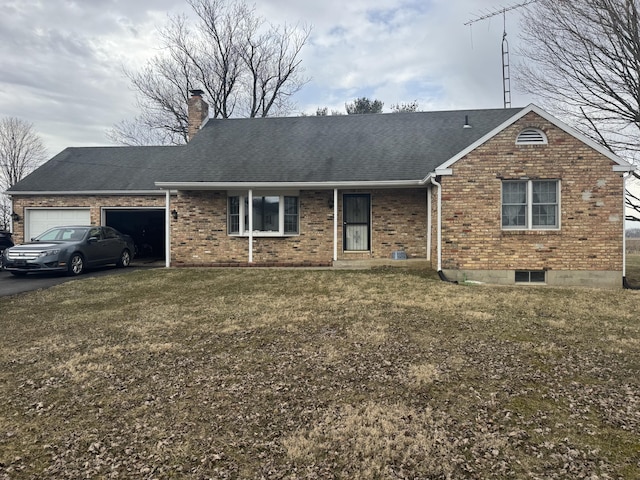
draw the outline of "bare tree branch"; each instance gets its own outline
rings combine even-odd
[[[35,132],[32,124],[14,117],[0,118],[0,193],[5,191],[27,175],[43,162],[46,158],[47,152],[42,139]],[[3,195],[0,201],[3,207],[0,211],[0,227],[5,229],[9,224],[9,212],[7,197]]]
[[[521,89],[538,97],[546,109],[561,117],[565,118],[584,134],[632,163],[640,161],[640,45],[639,2],[635,0],[539,0],[523,14],[522,29],[522,46],[518,51],[524,59],[519,66],[517,77]],[[632,219],[640,221],[640,200],[627,192],[626,204],[633,212]]]
[[[190,25],[185,17],[176,16],[160,31],[163,42],[163,52],[153,58],[139,71],[125,71],[134,91],[138,93],[139,116],[132,120],[120,122],[107,133],[112,140],[129,145],[186,143],[187,139],[187,116],[186,107],[189,90],[197,88],[205,91],[210,114],[215,118],[228,118],[234,116],[256,117],[287,113],[292,109],[291,98],[308,80],[302,76],[301,52],[311,32],[307,27],[271,26],[242,0],[186,0],[196,15],[197,23]]]

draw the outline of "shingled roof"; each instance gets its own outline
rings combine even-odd
[[[174,169],[178,161],[179,154],[185,146],[136,146],[134,147],[73,147],[65,149],[8,190],[8,194],[41,193],[45,192],[58,193],[129,192],[141,192],[158,189],[154,184],[155,178],[162,171]]]
[[[10,189],[9,194],[81,192],[140,192],[158,190],[157,184],[206,183],[301,183],[364,182],[418,180],[424,178],[438,167],[520,112],[519,109],[500,109],[308,117],[283,117],[240,119],[210,119],[188,145],[180,146],[128,147],[95,147],[67,148]],[[463,128],[467,120],[469,128]]]

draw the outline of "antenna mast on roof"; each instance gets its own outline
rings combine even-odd
[[[512,107],[511,106],[510,68],[509,55],[509,48],[507,39],[506,24],[506,12],[512,10],[529,5],[538,0],[528,0],[519,4],[501,8],[497,10],[486,13],[463,24],[471,26],[471,25],[476,22],[490,18],[497,15],[502,14],[504,24],[502,44],[502,62],[503,84],[503,91],[504,109]]]

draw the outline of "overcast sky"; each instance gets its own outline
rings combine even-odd
[[[393,103],[418,101],[420,110],[436,110],[466,108],[501,108],[503,104],[501,49],[504,19],[501,14],[465,27],[464,22],[515,3],[489,0],[258,0],[255,7],[271,23],[309,24],[313,31],[302,56],[305,73],[311,80],[296,97],[297,112],[314,113],[317,107],[344,110],[344,103],[361,96],[383,100],[387,112]],[[141,65],[158,51],[157,27],[166,23],[169,14],[189,13],[190,9],[183,0],[0,0],[3,14],[0,18],[0,116],[14,116],[32,123],[52,156],[68,146],[110,145],[105,133],[114,123],[135,117],[135,95],[122,73],[122,67]],[[507,29],[511,50],[512,77],[517,55],[519,13],[515,10],[507,14]],[[524,106],[535,100],[525,96],[512,83],[512,106]]]

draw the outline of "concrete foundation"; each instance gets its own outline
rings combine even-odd
[[[536,285],[559,286],[571,286],[615,289],[622,288],[622,271],[568,271],[550,270],[546,271],[546,281],[543,283],[515,283],[515,270],[459,270],[447,269],[443,271],[448,279],[460,282],[468,281],[502,285]]]

